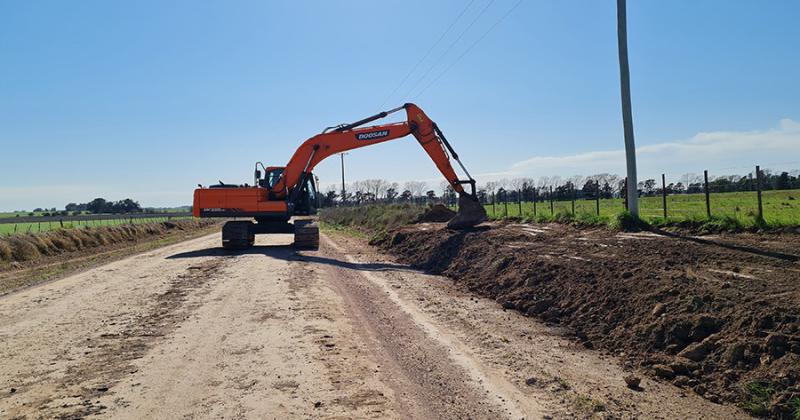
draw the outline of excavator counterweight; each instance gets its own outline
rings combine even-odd
[[[452,187],[459,195],[459,213],[447,224],[448,228],[461,229],[472,227],[486,220],[486,212],[475,195],[475,181],[469,174],[452,147],[436,124],[415,104],[408,103],[401,106],[352,123],[327,128],[301,144],[285,167],[265,167],[261,162],[256,163],[254,186],[218,183],[207,188],[200,187],[194,191],[193,213],[195,217],[245,217],[253,220],[227,222],[223,228],[222,242],[225,249],[242,249],[253,245],[255,234],[278,233],[294,233],[295,247],[303,249],[317,249],[319,241],[317,224],[307,217],[316,213],[316,186],[312,171],[317,164],[331,155],[413,135]],[[383,118],[402,109],[406,111],[406,121],[381,125],[362,127],[367,123]],[[450,162],[451,158],[457,162],[466,176],[466,180],[460,180]],[[470,184],[471,192],[464,190],[464,184]]]

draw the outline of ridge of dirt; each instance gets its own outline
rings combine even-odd
[[[800,235],[787,233],[765,235],[745,234],[699,237],[655,234],[651,232],[621,233],[600,229],[580,229],[565,225],[489,224],[470,231],[450,231],[437,224],[429,223],[396,229],[377,243],[385,250],[399,257],[402,261],[435,274],[443,274],[472,291],[496,299],[502,306],[564,326],[587,347],[604,349],[651,373],[654,377],[691,390],[714,402],[736,404],[755,414],[789,419],[795,413],[800,387],[800,293],[798,254]]]

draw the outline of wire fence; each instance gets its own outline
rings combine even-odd
[[[639,216],[646,220],[687,221],[698,221],[721,217],[733,218],[745,224],[764,222],[773,225],[800,226],[800,184],[787,182],[784,189],[766,189],[760,168],[756,167],[755,177],[741,179],[735,184],[730,183],[710,182],[708,171],[704,171],[702,181],[690,184],[686,189],[675,190],[673,184],[667,185],[665,173],[661,177],[661,185],[647,185],[639,194]],[[582,189],[578,189],[571,183],[547,187],[512,190],[505,189],[489,194],[482,200],[490,217],[496,218],[513,217],[553,217],[559,214],[611,217],[627,210],[628,204],[624,194],[626,181],[615,191],[604,190],[598,181],[593,186],[589,180]]]
[[[650,222],[665,221],[673,222],[688,221],[701,221],[717,218],[733,218],[743,225],[800,226],[800,177],[783,172],[779,175],[771,174],[757,166],[754,171],[746,176],[720,176],[715,178],[706,170],[700,175],[688,177],[677,183],[667,183],[665,173],[658,179],[645,180],[638,185],[640,218]],[[534,186],[532,180],[522,184],[518,189],[500,188],[496,190],[480,189],[477,197],[485,207],[490,218],[553,218],[560,215],[612,218],[627,210],[627,201],[625,195],[627,180],[611,176],[613,182],[599,178],[559,182],[544,186]],[[419,205],[442,203],[453,209],[457,209],[457,195],[449,188],[440,198],[430,194],[426,196],[412,196],[377,199],[372,196],[368,199],[349,201],[345,203],[338,201],[329,205],[357,206],[379,203],[409,203]]]
[[[16,234],[32,233],[64,228],[77,228],[111,226],[130,224],[155,223],[192,218],[192,212],[176,212],[174,213],[150,213],[85,215],[41,216],[0,217],[0,235],[10,236]]]

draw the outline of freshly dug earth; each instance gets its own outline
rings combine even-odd
[[[456,216],[456,212],[452,210],[441,204],[436,204],[419,216],[418,222],[447,222]]]
[[[495,299],[503,306],[562,325],[588,347],[604,349],[668,382],[691,390],[715,402],[735,403],[755,414],[782,418],[797,418],[800,408],[800,235],[796,233],[723,235],[699,237],[662,232],[625,233],[599,229],[582,229],[560,224],[532,225],[491,223],[469,231],[451,231],[440,224],[426,223],[399,228],[384,236],[378,245],[408,263],[433,273],[446,275],[472,290]]]
[[[132,242],[161,235],[177,230],[186,231],[205,227],[217,222],[201,219],[203,220],[182,220],[153,223],[123,225],[93,228],[82,228],[62,229],[38,233],[23,234],[0,238],[0,263],[12,263],[34,262],[48,257],[126,242]]]

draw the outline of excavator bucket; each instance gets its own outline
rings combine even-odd
[[[462,193],[459,197],[458,211],[455,217],[447,223],[447,227],[451,229],[465,229],[470,228],[488,219],[485,208],[478,200],[476,196],[466,193]]]

